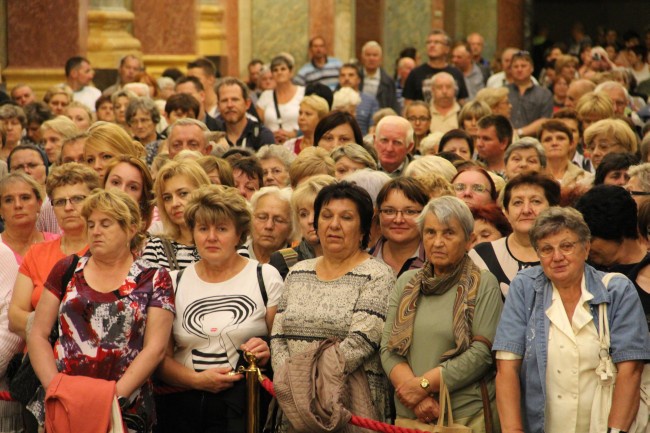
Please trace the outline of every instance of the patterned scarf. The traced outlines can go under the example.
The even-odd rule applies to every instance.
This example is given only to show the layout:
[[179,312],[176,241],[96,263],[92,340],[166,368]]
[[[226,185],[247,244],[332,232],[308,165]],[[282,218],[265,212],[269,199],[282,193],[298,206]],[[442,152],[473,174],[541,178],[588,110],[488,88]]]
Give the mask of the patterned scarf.
[[404,289],[398,308],[388,345],[388,349],[405,357],[412,341],[414,320],[420,295],[440,295],[455,287],[457,292],[453,308],[453,331],[456,347],[444,353],[441,358],[442,361],[452,358],[468,349],[472,341],[472,324],[477,293],[480,280],[480,270],[466,254],[451,273],[436,278],[433,273],[433,265],[427,261],[421,271],[417,273]]

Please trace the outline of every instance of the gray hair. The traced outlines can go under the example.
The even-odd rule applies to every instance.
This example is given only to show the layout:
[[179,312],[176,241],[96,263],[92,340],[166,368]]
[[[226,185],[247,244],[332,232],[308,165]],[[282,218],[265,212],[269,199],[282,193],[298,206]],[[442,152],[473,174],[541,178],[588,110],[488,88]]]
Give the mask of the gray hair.
[[614,81],[604,81],[596,86],[594,90],[595,93],[601,92],[605,92],[612,89],[619,89],[623,91],[626,99],[629,101],[629,94],[627,89],[623,85],[618,82]]
[[545,169],[547,161],[545,151],[540,142],[536,139],[532,137],[524,137],[512,144],[506,149],[504,156],[504,161],[506,164],[511,155],[514,151],[519,150],[533,149],[537,152],[540,162],[541,167]]
[[390,115],[384,117],[380,120],[376,126],[375,133],[375,137],[379,137],[381,128],[385,124],[394,123],[403,126],[406,130],[405,139],[405,143],[407,147],[412,145],[414,141],[414,131],[413,127],[410,122],[403,117]]
[[442,224],[449,225],[452,218],[455,218],[460,224],[465,235],[465,241],[469,240],[473,232],[474,226],[474,219],[470,210],[466,203],[454,196],[442,196],[429,201],[420,214],[416,221],[421,234],[423,234],[425,218],[429,213],[433,214]]
[[391,177],[386,173],[367,168],[352,172],[344,177],[344,180],[354,183],[368,192],[372,200],[373,206],[376,207],[376,202],[377,196],[384,185],[390,181]]
[[139,97],[135,99],[130,101],[126,109],[125,115],[126,123],[130,124],[133,118],[137,113],[138,109],[148,114],[154,124],[158,124],[161,118],[160,113],[154,101],[149,97]]
[[458,92],[459,88],[454,76],[447,72],[438,72],[431,77],[431,88],[432,88],[436,85],[437,81],[441,79],[445,79],[450,80],[453,85],[456,92]]
[[404,172],[404,177],[416,177],[431,172],[435,172],[443,177],[450,182],[457,173],[456,167],[449,161],[439,156],[433,155],[424,155],[408,164]]
[[289,150],[283,145],[272,144],[262,146],[257,152],[256,156],[260,161],[265,160],[272,159],[276,159],[280,161],[285,167],[288,171],[296,155]]
[[363,53],[369,48],[378,48],[380,52],[380,56],[381,54],[382,56],[383,52],[381,45],[377,42],[373,40],[367,42],[362,46],[361,53]]
[[334,93],[333,97],[332,110],[340,109],[344,109],[349,106],[357,107],[361,102],[361,98],[359,93],[353,89],[348,87],[342,87]]
[[173,79],[169,77],[161,77],[157,79],[157,83],[158,87],[162,90],[169,89],[174,89],[175,83]]
[[[190,125],[198,126],[202,132],[210,132],[206,125],[202,122],[198,120],[190,118],[181,118],[172,123],[169,128],[168,137],[171,137],[174,127],[179,126],[192,126]],[[205,135],[204,138],[205,140]]]
[[366,149],[360,145],[355,143],[351,143],[344,146],[333,149],[330,153],[330,155],[335,162],[344,157],[346,157],[353,161],[364,165],[373,170],[377,170],[377,163]]
[[565,207],[553,206],[541,212],[538,216],[529,232],[530,241],[534,249],[537,250],[540,241],[548,237],[556,234],[565,229],[572,231],[578,236],[579,240],[582,244],[586,244],[591,238],[591,234],[589,228],[580,212],[573,208],[569,207]]
[[129,102],[137,98],[138,97],[136,94],[129,90],[125,89],[120,89],[122,90],[117,91],[111,95],[111,103],[114,104],[116,103],[117,99],[121,97],[125,97],[129,99]]
[[293,239],[295,234],[294,232],[296,228],[293,217],[291,197],[293,191],[289,188],[280,188],[276,186],[268,186],[261,188],[252,195],[250,202],[250,208],[252,213],[254,213],[261,199],[267,196],[273,196],[282,201],[286,202],[288,209],[287,221],[290,223],[289,240]]
[[642,190],[647,192],[650,191],[650,163],[643,163],[629,167],[628,171],[629,177],[637,177],[641,186]]

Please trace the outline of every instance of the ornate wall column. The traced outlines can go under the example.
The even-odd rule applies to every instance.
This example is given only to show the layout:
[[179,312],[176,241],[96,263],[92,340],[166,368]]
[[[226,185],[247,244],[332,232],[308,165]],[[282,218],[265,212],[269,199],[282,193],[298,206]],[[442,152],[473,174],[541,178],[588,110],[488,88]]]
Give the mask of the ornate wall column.
[[198,24],[197,28],[198,54],[202,56],[223,56],[225,52],[226,35],[224,19],[225,15],[225,10],[220,0],[200,0],[198,4]]
[[523,48],[524,44],[524,3],[520,0],[497,0],[498,27],[497,34],[497,49],[500,50],[510,46]]

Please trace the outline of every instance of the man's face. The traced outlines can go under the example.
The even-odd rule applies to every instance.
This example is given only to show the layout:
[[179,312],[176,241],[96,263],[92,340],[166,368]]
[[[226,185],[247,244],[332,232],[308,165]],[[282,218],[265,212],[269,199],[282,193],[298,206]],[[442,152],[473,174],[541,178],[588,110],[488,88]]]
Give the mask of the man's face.
[[449,46],[447,38],[443,35],[439,34],[437,35],[430,35],[427,39],[427,55],[431,60],[442,59],[446,58],[449,52]]
[[90,85],[94,76],[94,71],[90,64],[84,61],[75,69],[71,73],[71,78],[78,83],[84,86]]
[[242,93],[242,89],[237,85],[224,85],[220,87],[218,97],[218,105],[219,111],[227,124],[236,124],[245,118],[246,112],[250,105],[250,100],[244,100]]
[[500,142],[497,135],[496,129],[493,125],[487,128],[479,128],[476,144],[476,149],[479,156],[486,161],[490,161],[500,157],[503,159],[503,155],[507,146],[507,141]]
[[384,123],[377,132],[375,138],[375,148],[377,152],[379,161],[383,167],[393,170],[399,167],[404,161],[408,153],[411,149],[412,145],[407,145],[407,127],[398,123]]
[[455,84],[453,78],[447,77],[439,77],[432,82],[432,93],[433,97],[434,105],[440,107],[448,107],[452,105],[455,99]]
[[341,67],[339,74],[339,83],[341,87],[349,87],[353,89],[357,91],[360,83],[360,79],[358,74],[356,70],[352,68],[346,67]]
[[187,94],[192,96],[199,102],[202,107],[205,100],[205,95],[204,91],[198,91],[193,82],[188,82],[183,83],[177,85],[175,89],[177,93],[182,93]]
[[611,99],[615,109],[615,114],[624,115],[625,109],[627,106],[627,99],[623,90],[618,87],[613,87],[615,88],[606,89],[605,92]]
[[398,75],[400,79],[405,80],[408,76],[410,74],[411,70],[415,68],[415,62],[413,59],[409,58],[404,58],[400,60],[398,70]]
[[580,141],[580,133],[578,121],[576,119],[566,118],[560,118],[556,119],[561,121],[571,130],[572,136],[572,144],[570,152],[571,157],[575,152],[577,145]]
[[187,149],[190,150],[197,151],[205,155],[209,154],[211,150],[211,146],[207,145],[203,131],[198,125],[175,125],[172,129],[171,135],[168,139],[169,145],[169,154],[172,159],[183,150]]
[[21,86],[13,91],[11,96],[16,103],[22,107],[36,100],[33,92],[31,88],[27,86]]
[[195,77],[203,84],[204,89],[208,89],[213,88],[215,77],[208,76],[202,68],[190,68],[187,72],[187,76]]
[[462,71],[467,70],[471,66],[472,60],[471,54],[467,50],[465,46],[460,45],[453,49],[452,53],[451,62],[452,64]]
[[131,57],[127,57],[124,61],[122,65],[119,69],[119,72],[121,83],[124,84],[135,82],[137,74],[141,71],[141,67],[140,63],[138,59]]
[[613,240],[607,240],[596,237],[591,238],[591,248],[589,252],[589,260],[591,264],[597,266],[608,267],[617,264],[618,253],[621,248],[621,244]]
[[312,59],[317,60],[322,60],[326,59],[327,55],[327,48],[324,40],[320,38],[317,38],[312,41],[310,48],[310,54]]
[[484,47],[484,40],[480,35],[476,34],[472,34],[467,37],[467,42],[469,46],[471,51],[471,55],[475,58],[480,58],[482,54],[482,51]]
[[370,46],[365,49],[362,53],[361,57],[362,63],[366,70],[370,71],[374,71],[380,67],[382,60],[382,53],[380,48],[374,46]]
[[518,58],[512,61],[511,70],[512,76],[515,81],[520,82],[524,82],[529,80],[532,75],[533,71],[533,66],[527,59]]
[[251,83],[257,83],[260,73],[262,67],[262,63],[256,63],[254,64],[249,66],[248,69],[249,77],[248,81]]
[[501,58],[502,68],[506,73],[509,73],[511,68],[512,58],[516,51],[512,50],[508,50],[504,51]]

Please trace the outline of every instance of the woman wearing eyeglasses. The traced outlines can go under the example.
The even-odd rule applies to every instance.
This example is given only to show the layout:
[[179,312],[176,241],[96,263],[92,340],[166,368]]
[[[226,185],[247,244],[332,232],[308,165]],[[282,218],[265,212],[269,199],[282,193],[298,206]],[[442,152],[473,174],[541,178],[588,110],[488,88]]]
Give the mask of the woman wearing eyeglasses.
[[369,252],[374,257],[390,266],[397,277],[407,270],[421,268],[426,259],[419,229],[415,220],[429,200],[429,198],[424,187],[417,179],[400,177],[390,181],[382,188],[377,196],[377,211],[379,215],[379,225],[381,232],[381,237],[375,245]]
[[[632,282],[623,276],[615,274],[607,283],[605,275],[585,263],[590,249],[590,231],[581,214],[576,209],[553,207],[542,212],[530,230],[530,241],[542,265],[520,272],[512,282],[493,345],[497,361],[497,403],[502,431],[551,432],[565,432],[586,433],[590,431],[628,432],[637,412],[643,361],[650,359],[650,336],[640,301]],[[600,306],[605,303],[610,344],[609,355],[617,370],[610,411],[592,408],[595,396],[601,391],[597,390],[601,352],[599,337]]]
[[496,202],[497,195],[496,187],[492,179],[485,169],[477,166],[470,165],[458,171],[451,181],[453,190],[455,191],[456,197],[464,201],[470,208],[490,204]]
[[429,106],[423,101],[414,101],[406,107],[405,116],[413,128],[413,132],[414,144],[413,151],[417,153],[421,141],[425,137],[430,134],[431,114],[429,110]]
[[539,261],[537,254],[529,239],[529,231],[540,213],[549,207],[558,205],[560,198],[560,184],[546,176],[535,173],[526,173],[514,177],[506,184],[503,197],[503,206],[504,212],[513,230],[511,234],[495,241],[477,244],[469,254],[479,268],[488,270],[497,277],[503,296],[507,295],[510,282],[520,270],[538,265]]

